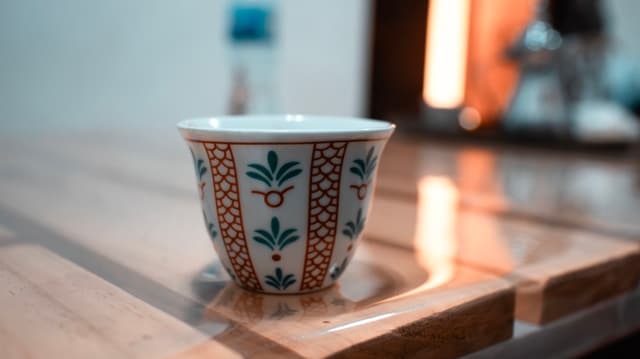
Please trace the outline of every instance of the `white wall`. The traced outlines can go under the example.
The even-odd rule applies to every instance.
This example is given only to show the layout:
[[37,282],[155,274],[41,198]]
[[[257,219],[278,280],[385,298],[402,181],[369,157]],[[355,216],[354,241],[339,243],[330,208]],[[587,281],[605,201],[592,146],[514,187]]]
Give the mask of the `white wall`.
[[[196,0],[107,0],[2,0],[0,4],[0,130],[63,127],[135,126],[145,124],[172,125],[182,117],[224,113],[227,109],[230,78],[225,32],[228,1]],[[361,115],[365,109],[369,19],[369,2],[365,0],[284,0],[280,3],[281,49],[279,56],[281,69],[279,81],[282,86],[284,112]]]

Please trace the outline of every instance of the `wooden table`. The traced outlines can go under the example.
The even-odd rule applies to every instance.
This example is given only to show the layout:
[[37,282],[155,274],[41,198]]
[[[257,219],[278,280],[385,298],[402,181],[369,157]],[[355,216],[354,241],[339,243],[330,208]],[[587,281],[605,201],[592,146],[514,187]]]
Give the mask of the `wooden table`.
[[229,283],[205,235],[188,150],[173,129],[157,128],[145,131],[104,130],[42,135],[3,136],[0,144],[0,358],[170,357],[181,358],[226,357],[365,357],[398,356],[437,357],[578,353],[626,334],[640,326],[640,294],[635,290],[640,274],[639,226],[640,192],[633,182],[638,176],[623,158],[597,158],[561,153],[501,148],[492,149],[421,141],[396,136],[383,156],[374,204],[363,243],[339,285],[326,291],[299,296],[273,296],[248,293]]

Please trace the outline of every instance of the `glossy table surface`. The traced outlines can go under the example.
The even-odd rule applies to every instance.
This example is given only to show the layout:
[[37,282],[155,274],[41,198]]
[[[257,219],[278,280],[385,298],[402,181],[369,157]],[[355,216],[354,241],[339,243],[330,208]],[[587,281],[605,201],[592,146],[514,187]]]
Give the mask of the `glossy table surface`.
[[[299,296],[272,296],[249,293],[230,283],[209,243],[202,222],[188,149],[172,128],[141,131],[106,130],[40,135],[4,136],[0,142],[0,321],[0,358],[86,357],[185,358],[227,357],[428,356],[439,357],[535,354],[555,355],[581,352],[640,327],[640,295],[635,291],[640,275],[639,173],[625,156],[590,155],[506,147],[484,147],[420,140],[397,134],[383,153],[372,212],[355,259],[337,286],[325,291]],[[581,340],[570,334],[582,327]],[[542,347],[535,345],[542,340],[551,344]]]

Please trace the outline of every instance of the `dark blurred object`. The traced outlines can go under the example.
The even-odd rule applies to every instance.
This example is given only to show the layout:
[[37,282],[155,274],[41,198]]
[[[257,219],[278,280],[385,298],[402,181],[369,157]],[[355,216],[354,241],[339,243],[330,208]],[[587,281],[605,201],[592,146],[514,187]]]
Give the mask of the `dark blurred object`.
[[425,35],[428,2],[423,0],[405,0],[401,1],[387,0],[376,0],[375,5],[373,23],[372,61],[370,68],[369,116],[374,118],[389,119],[393,120],[395,116],[417,116],[420,112],[424,65]]
[[620,358],[637,358],[640,354],[640,331],[637,331],[628,336],[610,343],[603,347],[580,356],[579,359],[597,359]]
[[519,40],[509,51],[512,58],[520,64],[521,76],[517,89],[505,114],[503,124],[508,133],[515,136],[536,137],[594,143],[631,142],[638,136],[638,127],[632,114],[611,96],[610,81],[607,75],[612,50],[599,0],[556,0],[552,1],[540,1],[535,19],[527,26]]
[[549,23],[562,35],[576,34],[598,36],[605,32],[605,21],[599,0],[551,0],[548,4]]
[[559,79],[558,51],[563,41],[561,36],[548,21],[547,2],[542,0],[538,5],[534,19],[529,23],[515,43],[507,49],[507,55],[520,65],[520,77],[518,84],[503,118],[503,126],[509,133],[524,133],[528,135],[538,134],[559,136],[566,132],[568,126],[564,122],[566,118],[566,106],[560,78]]

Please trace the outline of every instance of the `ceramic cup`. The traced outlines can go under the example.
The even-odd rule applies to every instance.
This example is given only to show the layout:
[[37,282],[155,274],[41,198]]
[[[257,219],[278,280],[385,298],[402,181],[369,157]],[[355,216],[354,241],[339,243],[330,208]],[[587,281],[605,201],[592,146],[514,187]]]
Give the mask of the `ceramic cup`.
[[382,151],[395,126],[387,122],[355,118],[294,115],[275,116],[237,116],[191,119],[180,122],[178,128],[191,150],[206,227],[221,262],[232,279],[242,288],[265,293],[302,293],[330,287],[344,271],[355,251],[371,206],[376,173]]

